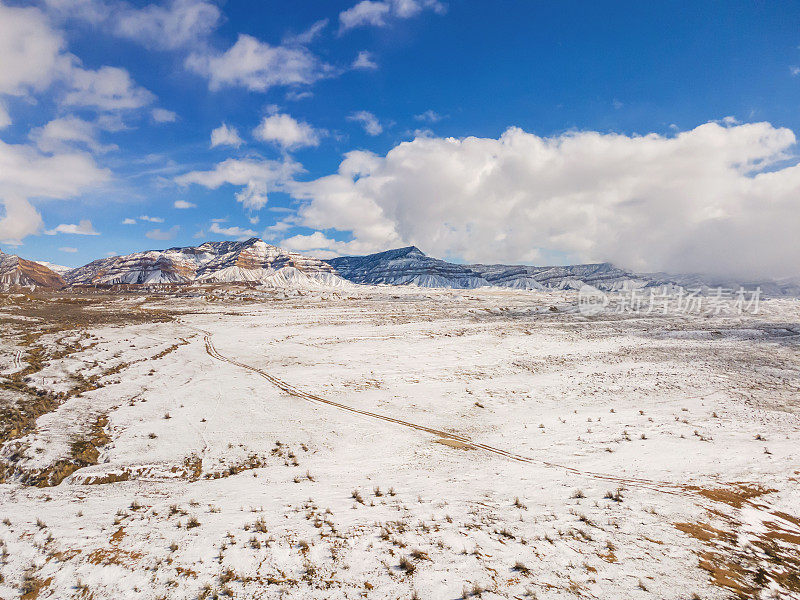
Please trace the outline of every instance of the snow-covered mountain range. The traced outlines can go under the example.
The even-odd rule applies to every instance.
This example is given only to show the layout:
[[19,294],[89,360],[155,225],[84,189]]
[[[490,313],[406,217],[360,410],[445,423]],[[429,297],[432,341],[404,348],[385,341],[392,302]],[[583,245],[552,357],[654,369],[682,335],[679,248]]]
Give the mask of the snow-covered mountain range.
[[576,290],[587,284],[603,291],[614,291],[626,288],[643,288],[669,286],[708,291],[718,288],[737,289],[741,286],[751,290],[759,286],[766,296],[800,296],[800,279],[771,280],[743,280],[739,281],[694,275],[674,275],[663,273],[637,273],[617,267],[610,263],[583,264],[562,266],[536,266],[491,264],[455,264],[427,256],[415,246],[402,248],[369,255],[334,258],[327,261],[347,280],[364,284],[417,285],[423,287],[439,287],[465,289],[492,286],[531,290],[555,289]]
[[712,291],[719,287],[731,289],[760,287],[765,296],[800,296],[800,279],[736,281],[694,275],[675,275],[663,273],[637,273],[604,263],[557,266],[539,266],[488,264],[457,264],[427,256],[417,247],[411,246],[363,256],[349,256],[323,260],[306,256],[271,245],[257,238],[244,241],[207,242],[198,246],[153,250],[99,259],[81,267],[70,269],[48,263],[29,261],[0,251],[0,286],[62,287],[68,285],[227,283],[253,283],[273,287],[309,288],[346,286],[352,283],[361,284],[412,285],[431,288],[471,289],[485,287],[501,287],[526,290],[579,290],[585,283],[603,291],[669,286]]
[[424,287],[441,287],[467,289],[491,286],[533,290],[550,289],[578,289],[586,283],[604,290],[618,289],[626,285],[641,287],[648,284],[647,279],[606,263],[551,267],[512,265],[455,264],[427,256],[415,246],[411,246],[365,256],[356,256],[335,258],[328,261],[343,277],[357,283],[372,284],[412,284]]
[[490,265],[477,264],[467,266],[472,270],[480,274],[490,285],[520,289],[578,289],[585,284],[607,291],[616,290],[626,286],[633,287],[644,287],[650,282],[644,277],[619,268],[609,263],[598,263],[563,266],[544,266],[504,265],[500,264]]
[[245,241],[207,242],[197,247],[177,247],[164,250],[154,250],[100,259],[66,273],[65,278],[68,284],[142,284],[250,282],[266,285],[302,287],[309,286],[338,286],[347,284],[328,263],[271,245],[256,237]]

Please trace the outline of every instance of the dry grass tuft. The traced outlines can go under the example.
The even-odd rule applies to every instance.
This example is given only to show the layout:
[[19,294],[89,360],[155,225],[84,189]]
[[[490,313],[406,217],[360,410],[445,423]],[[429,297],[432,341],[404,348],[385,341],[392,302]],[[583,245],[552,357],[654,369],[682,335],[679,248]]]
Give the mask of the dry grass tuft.
[[514,566],[513,570],[521,573],[527,575],[530,573],[530,569],[523,562],[519,561],[517,561]]
[[410,556],[417,560],[430,560],[430,559],[429,555],[425,552],[419,549],[415,549],[410,552]]
[[413,574],[416,569],[415,564],[407,557],[402,557],[399,563],[399,568],[409,575]]

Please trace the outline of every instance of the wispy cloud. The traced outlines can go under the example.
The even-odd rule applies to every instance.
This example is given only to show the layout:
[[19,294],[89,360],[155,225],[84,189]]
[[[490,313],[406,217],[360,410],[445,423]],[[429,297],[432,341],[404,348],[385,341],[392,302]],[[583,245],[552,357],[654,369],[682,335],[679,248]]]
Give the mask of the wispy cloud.
[[243,142],[236,128],[228,126],[225,122],[211,132],[211,147],[213,148],[221,146],[232,146],[238,148]]
[[431,10],[438,14],[444,14],[447,10],[445,5],[437,0],[362,0],[350,8],[343,11],[339,14],[339,35],[353,28],[368,26],[382,27],[387,25],[392,19],[406,19],[417,15],[425,10]]
[[220,227],[217,223],[213,223],[209,229],[210,232],[219,235],[221,235],[238,239],[244,238],[245,239],[256,236],[257,232],[250,229],[244,229],[237,226],[225,227]]
[[154,122],[159,123],[169,123],[177,121],[178,116],[175,112],[162,108],[155,108],[151,110],[151,115]]
[[330,21],[326,18],[317,21],[304,31],[298,34],[285,36],[283,42],[286,45],[307,45],[313,42],[322,32],[327,26]]
[[175,225],[167,230],[155,229],[146,232],[145,235],[148,238],[153,240],[164,241],[170,240],[175,238],[180,229],[180,225]]
[[252,91],[264,92],[276,86],[292,86],[312,84],[320,79],[334,75],[338,71],[324,62],[303,46],[274,46],[245,34],[240,34],[235,44],[225,52],[217,53],[208,51],[192,53],[185,62],[187,68],[208,78],[209,88],[213,91],[228,87],[243,87]]
[[358,111],[347,116],[348,121],[356,122],[361,124],[367,134],[371,136],[375,136],[381,134],[383,131],[383,127],[377,117],[372,113],[368,111]]
[[444,118],[440,114],[430,109],[428,109],[422,113],[414,116],[415,120],[423,122],[434,123],[441,121]]

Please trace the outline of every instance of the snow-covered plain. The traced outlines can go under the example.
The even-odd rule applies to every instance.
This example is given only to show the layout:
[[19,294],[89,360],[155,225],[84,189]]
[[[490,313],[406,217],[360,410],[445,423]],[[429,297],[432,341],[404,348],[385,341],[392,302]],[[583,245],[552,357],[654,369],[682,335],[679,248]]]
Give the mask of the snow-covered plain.
[[[0,486],[0,598],[54,598],[423,598],[790,598],[800,597],[800,461],[796,455],[800,438],[800,301],[785,299],[764,301],[758,316],[579,315],[575,294],[502,290],[426,290],[411,288],[361,288],[300,292],[207,286],[173,295],[98,295],[83,310],[119,314],[121,319],[76,319],[49,330],[60,313],[46,309],[64,298],[7,297],[0,305],[0,371],[9,376],[29,366],[31,344],[41,346],[47,359],[25,378],[31,388],[65,394],[56,408],[39,416],[34,430],[4,442],[0,455],[13,469]],[[55,485],[29,486],[38,474],[75,455],[75,442],[100,429],[104,435],[96,457]],[[76,375],[95,383],[75,393]],[[13,391],[1,389],[0,400],[14,403]]]

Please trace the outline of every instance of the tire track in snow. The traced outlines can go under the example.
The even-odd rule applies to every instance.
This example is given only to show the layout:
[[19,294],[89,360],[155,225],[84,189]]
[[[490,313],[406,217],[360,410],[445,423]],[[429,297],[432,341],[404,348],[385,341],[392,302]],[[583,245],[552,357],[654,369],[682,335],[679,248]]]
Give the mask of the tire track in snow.
[[518,462],[533,464],[564,470],[569,473],[594,479],[676,495],[691,495],[689,489],[684,485],[638,478],[629,478],[588,471],[522,455],[513,452],[474,441],[467,437],[388,416],[360,409],[308,393],[258,368],[241,362],[220,353],[214,346],[210,332],[202,330],[207,353],[214,358],[257,374],[267,380],[280,390],[291,396],[312,402],[327,405],[343,411],[395,424],[433,435],[441,439],[450,439],[464,444],[472,448],[485,451]]

